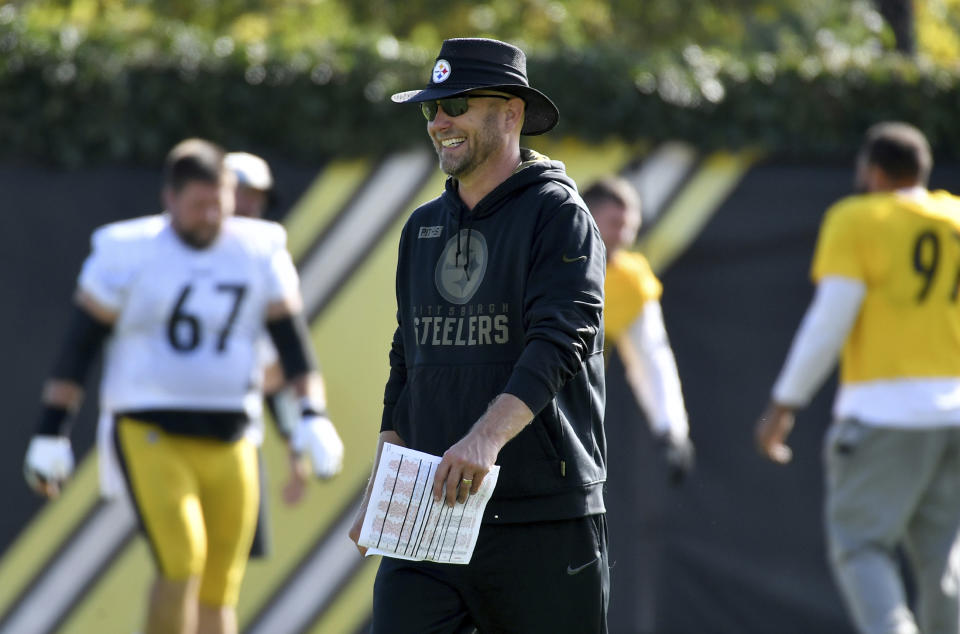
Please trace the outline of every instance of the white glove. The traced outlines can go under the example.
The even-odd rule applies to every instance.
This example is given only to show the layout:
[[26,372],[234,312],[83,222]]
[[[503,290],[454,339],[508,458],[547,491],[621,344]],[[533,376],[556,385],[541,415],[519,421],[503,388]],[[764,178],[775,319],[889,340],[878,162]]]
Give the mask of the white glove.
[[294,452],[298,453],[308,452],[315,474],[321,478],[329,478],[335,475],[341,470],[344,450],[343,444],[332,423],[328,417],[309,414],[303,417],[293,431],[290,438],[291,446]]
[[24,475],[31,487],[38,490],[46,483],[51,482],[62,483],[70,476],[74,468],[74,458],[69,438],[60,436],[42,435],[37,435],[32,438],[28,447],[24,465]]

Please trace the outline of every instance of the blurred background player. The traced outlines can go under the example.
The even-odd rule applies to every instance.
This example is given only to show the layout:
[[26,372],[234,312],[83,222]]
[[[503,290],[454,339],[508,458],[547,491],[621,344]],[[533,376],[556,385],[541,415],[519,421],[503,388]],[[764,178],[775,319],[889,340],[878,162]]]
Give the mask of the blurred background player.
[[[642,254],[628,249],[634,245],[641,222],[641,203],[635,187],[623,178],[611,176],[596,181],[582,195],[596,222],[606,248],[607,265],[604,289],[605,354],[609,366],[611,350],[616,349],[624,368],[626,381],[639,409],[645,414],[651,434],[636,421],[615,415],[624,411],[609,399],[605,422],[610,460],[607,486],[609,501],[611,581],[610,619],[615,623],[629,623],[635,632],[654,632],[654,611],[658,564],[661,558],[663,534],[659,493],[666,482],[674,486],[682,482],[694,465],[694,449],[689,437],[688,419],[674,357],[665,329],[660,303],[662,287]],[[652,524],[656,530],[642,530]]]
[[612,176],[597,181],[584,192],[583,197],[596,221],[606,248],[607,262],[604,315],[606,354],[615,346],[627,370],[628,382],[645,414],[651,430],[663,448],[671,482],[680,483],[693,466],[693,447],[689,437],[689,426],[675,361],[665,329],[660,302],[662,287],[643,255],[628,249],[635,243],[641,222],[640,200],[635,188],[625,179]]
[[[236,185],[234,215],[253,218],[264,218],[277,201],[272,170],[263,158],[247,152],[232,152],[225,155],[224,164],[234,176]],[[259,346],[264,374],[263,390],[268,407],[282,436],[288,439],[297,419],[299,412],[292,390],[283,390],[285,382],[277,351],[265,333]],[[123,498],[126,491],[113,440],[114,415],[102,410],[98,424],[98,470],[102,497],[110,500]],[[260,499],[256,529],[250,555],[255,558],[266,557],[270,551],[270,523],[266,469],[262,451],[259,450],[264,440],[263,419],[252,420],[246,434],[258,447],[258,468],[260,483]],[[302,464],[292,465],[291,475],[295,473],[284,486],[284,501],[292,505],[302,500],[305,490]]]
[[[235,202],[234,212],[235,216],[260,219],[264,218],[276,200],[273,175],[268,163],[262,157],[246,152],[232,152],[225,155],[225,166],[236,177]],[[264,391],[272,409],[276,401],[270,398],[278,393],[284,385],[284,379],[275,348],[266,337],[263,342]],[[287,409],[282,408],[278,411],[274,409],[273,414],[282,418]],[[283,430],[286,419],[277,421]]]
[[285,245],[285,231],[273,222],[232,217],[235,179],[225,167],[223,150],[210,142],[190,138],[171,149],[164,166],[164,213],[106,225],[93,233],[92,248],[79,277],[75,311],[57,362],[43,390],[43,411],[23,467],[30,487],[45,496],[56,496],[73,469],[73,456],[69,438],[70,419],[82,400],[84,378],[101,344],[107,342],[101,398],[103,409],[117,415],[114,437],[129,490],[159,569],[150,597],[146,632],[236,633],[236,603],[254,530],[259,494],[255,446],[246,433],[250,422],[260,416],[262,397],[258,346],[264,327],[269,331],[285,371],[301,400],[301,417],[290,439],[294,451],[308,451],[317,476],[330,477],[341,469],[343,445],[325,413],[325,397],[304,323],[297,274]]
[[[827,538],[832,568],[855,624],[864,634],[956,634],[960,629],[960,423],[960,313],[957,306],[960,277],[960,200],[945,191],[929,192],[926,187],[933,159],[925,136],[912,125],[887,122],[869,129],[857,161],[857,189],[866,193],[841,200],[825,213],[811,271],[817,292],[795,337],[768,408],[756,425],[756,441],[763,456],[785,465],[793,455],[785,441],[794,424],[794,412],[808,403],[832,369],[842,348],[840,385],[834,406],[834,421],[824,442]],[[895,551],[904,545],[917,585],[916,620],[909,607]]]
[[268,163],[262,157],[246,152],[229,152],[225,158],[225,165],[236,176],[235,214],[243,217],[264,218],[268,212],[276,203],[275,185],[273,175]]

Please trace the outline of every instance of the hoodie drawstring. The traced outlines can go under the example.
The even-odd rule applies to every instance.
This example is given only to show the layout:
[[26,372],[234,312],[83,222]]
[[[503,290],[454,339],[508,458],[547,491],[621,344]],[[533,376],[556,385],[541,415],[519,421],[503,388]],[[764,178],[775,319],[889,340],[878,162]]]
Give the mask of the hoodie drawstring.
[[[466,244],[466,251],[464,255],[464,263],[463,268],[467,281],[470,281],[469,260],[470,248],[472,229],[472,220],[468,220]],[[455,266],[459,266],[459,262],[460,256],[463,252],[461,248],[461,236],[463,220],[463,207],[461,204],[458,214],[457,239],[457,249],[455,259]]]
[[[459,260],[461,253],[461,241],[460,236],[461,232],[463,211],[463,207],[461,206],[458,213],[457,238],[457,249],[455,257],[455,266],[459,266]],[[469,250],[469,243],[468,248]]]
[[467,245],[464,269],[467,281],[470,281],[469,262],[470,244],[471,240],[472,228],[472,223],[468,223],[467,236]]

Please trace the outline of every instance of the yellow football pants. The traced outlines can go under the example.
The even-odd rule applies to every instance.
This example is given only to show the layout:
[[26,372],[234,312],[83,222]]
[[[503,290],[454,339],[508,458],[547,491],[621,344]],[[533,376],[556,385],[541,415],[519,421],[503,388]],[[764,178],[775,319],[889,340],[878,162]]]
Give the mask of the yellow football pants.
[[256,447],[244,437],[234,442],[171,434],[155,425],[122,417],[117,424],[119,451],[130,489],[144,529],[163,577],[176,582],[198,576],[201,580],[199,598],[202,603],[215,606],[231,606],[236,605],[255,529],[259,499],[259,486]]

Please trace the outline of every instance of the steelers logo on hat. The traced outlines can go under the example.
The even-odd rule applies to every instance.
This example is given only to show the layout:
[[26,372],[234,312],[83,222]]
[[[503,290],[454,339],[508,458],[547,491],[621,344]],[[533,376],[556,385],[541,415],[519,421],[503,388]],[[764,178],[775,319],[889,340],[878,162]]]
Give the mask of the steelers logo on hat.
[[452,71],[450,64],[446,59],[438,59],[434,67],[432,74],[432,79],[434,83],[442,83],[448,79]]

